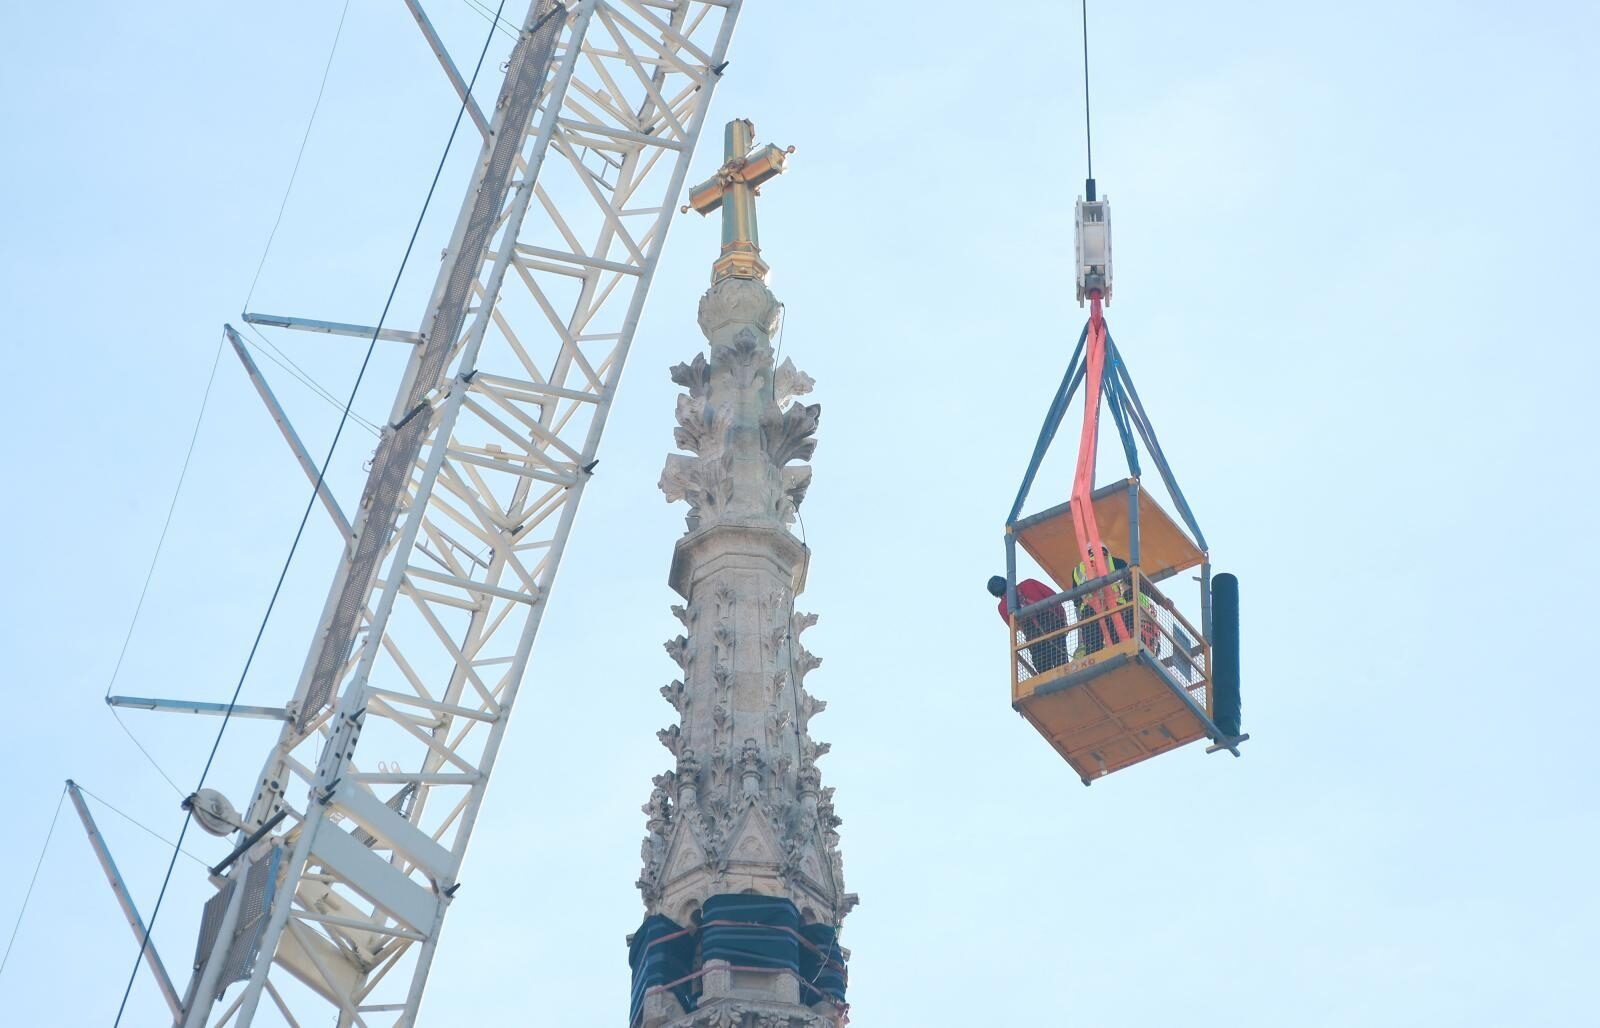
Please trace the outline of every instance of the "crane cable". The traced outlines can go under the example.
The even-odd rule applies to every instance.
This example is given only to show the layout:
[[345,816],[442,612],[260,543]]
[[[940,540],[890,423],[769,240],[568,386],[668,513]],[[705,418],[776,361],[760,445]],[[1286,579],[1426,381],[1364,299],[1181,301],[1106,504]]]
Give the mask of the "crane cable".
[[[1084,569],[1086,580],[1114,574],[1115,565],[1104,545],[1093,506],[1093,493],[1099,437],[1099,410],[1103,395],[1107,334],[1103,317],[1101,292],[1098,288],[1089,290],[1090,318],[1085,334],[1085,409],[1071,499],[1074,528],[1084,552],[1079,555],[1079,567]],[[1085,200],[1096,200],[1092,161],[1092,134],[1087,16],[1087,0],[1080,0],[1084,72],[1086,167]],[[1090,599],[1090,606],[1109,612],[1114,605],[1116,587],[1108,586]],[[1118,616],[1110,616],[1097,629],[1104,634],[1108,628],[1116,643],[1124,642],[1124,626]]]
[[[468,101],[496,32],[492,25],[486,36],[472,75],[463,94],[456,116],[381,314],[377,321],[365,355],[336,428],[287,555],[201,774],[196,792],[203,786],[213,763],[284,583],[344,429],[351,418],[351,410],[397,292],[467,108]],[[173,874],[185,835],[193,820],[193,810],[186,805],[185,816],[156,901],[144,932],[113,1026],[119,1026]],[[495,17],[503,12],[506,0],[500,0]]]
[[1090,95],[1089,56],[1087,18],[1087,0],[1081,0],[1083,57],[1084,71],[1084,95],[1087,177],[1090,184],[1087,199],[1094,199],[1093,187],[1092,142],[1092,134],[1090,116]]

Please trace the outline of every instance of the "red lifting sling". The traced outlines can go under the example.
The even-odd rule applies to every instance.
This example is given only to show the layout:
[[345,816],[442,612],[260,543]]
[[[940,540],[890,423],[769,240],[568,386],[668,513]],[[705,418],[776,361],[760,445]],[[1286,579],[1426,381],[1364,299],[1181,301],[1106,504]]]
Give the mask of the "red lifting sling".
[[[1086,581],[1101,577],[1112,572],[1112,561],[1106,559],[1092,503],[1098,444],[1098,426],[1106,351],[1106,332],[1103,320],[1101,294],[1095,290],[1090,292],[1090,315],[1085,354],[1085,396],[1084,415],[1070,505],[1078,538],[1085,544],[1086,553],[1082,555],[1087,572]],[[1117,601],[1113,587],[1107,587],[1093,597],[1085,597],[1085,601],[1098,614],[1111,610]],[[1115,643],[1125,641],[1127,633],[1120,617],[1105,618]]]

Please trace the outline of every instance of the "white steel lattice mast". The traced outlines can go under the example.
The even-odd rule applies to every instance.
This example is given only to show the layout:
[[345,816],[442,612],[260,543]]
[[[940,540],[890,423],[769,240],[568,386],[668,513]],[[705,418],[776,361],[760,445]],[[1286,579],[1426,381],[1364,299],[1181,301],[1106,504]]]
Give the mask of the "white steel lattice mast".
[[[239,846],[213,876],[220,889],[204,910],[194,965],[178,1024],[412,1024],[483,798],[690,159],[723,65],[742,0],[534,0],[527,13],[493,112],[480,111],[416,1],[406,0],[485,140],[419,332],[384,331],[413,350],[358,507],[347,515],[325,490],[321,499],[348,542],[300,678],[284,709],[236,709],[234,716],[279,716],[285,723],[242,817],[214,802],[196,816],[236,829]],[[294,318],[250,316],[256,323],[370,336],[374,330]],[[247,358],[246,365],[308,474],[315,468]],[[381,770],[362,758],[375,737],[386,760]],[[151,701],[140,705],[198,709],[207,705]]]

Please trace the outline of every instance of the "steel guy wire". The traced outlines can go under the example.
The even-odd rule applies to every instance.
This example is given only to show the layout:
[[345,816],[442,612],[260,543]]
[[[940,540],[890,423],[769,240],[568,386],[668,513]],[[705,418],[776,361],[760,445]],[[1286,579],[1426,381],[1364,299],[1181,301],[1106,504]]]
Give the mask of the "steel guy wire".
[[[166,838],[89,789],[78,781],[78,789],[112,812],[168,846],[174,846],[172,840]],[[209,870],[210,864],[204,860],[186,850],[180,850],[183,854]]]
[[314,125],[323,99],[330,71],[336,54],[351,0],[345,0],[321,78],[315,100],[295,158],[286,188],[252,280],[242,309],[247,311],[284,215]]
[[58,798],[58,803],[46,834],[35,868],[31,877],[3,956],[0,956],[0,975],[3,972],[35,886],[58,820],[62,805],[66,797],[66,788],[65,783]]
[[[155,569],[157,565],[192,456],[220,357],[222,344],[220,340],[200,408],[184,459],[183,466],[127,632],[122,644],[105,693],[108,698],[114,686],[133,636]],[[244,306],[248,309],[285,211],[323,96],[349,7],[350,0],[346,0],[339,19],[313,107],[305,129],[285,191],[250,285]],[[122,730],[180,798],[185,794],[132,731],[115,708],[111,706],[112,715]],[[330,395],[328,401],[336,403]]]
[[174,513],[188,472],[211,393],[225,340],[225,335],[219,341],[174,490],[126,632],[120,648],[104,694],[113,717],[135,745],[180,797],[184,795],[182,791],[138,739],[122,719],[115,707],[109,706],[109,698],[122,667],[142,610],[173,519]]
[[274,362],[293,378],[299,381],[320,398],[336,407],[340,406],[338,399],[332,393],[296,362],[281,348],[274,343],[251,322],[245,321],[245,330],[254,335],[259,344],[251,343],[261,355]]
[[479,17],[498,29],[503,33],[514,40],[518,37],[512,27],[503,27],[507,25],[498,15],[491,15],[487,8],[476,0],[463,0]]
[[142,743],[123,720],[117,708],[108,703],[108,707],[114,719],[122,730],[166,782],[181,799],[185,796],[182,790]]
[[[494,34],[492,27],[486,37],[404,253],[358,372],[301,517],[292,542],[256,633],[196,787],[196,793],[202,788],[212,766],[283,586],[345,426],[350,419],[351,409],[387,318],[467,108],[467,99],[480,73]],[[113,1026],[119,1026],[168,888],[185,835],[193,820],[192,810],[187,809],[157,898],[146,926]],[[503,10],[506,0],[501,0],[496,18]]]
[[[338,410],[343,408],[343,403],[318,382],[279,347],[247,321],[246,328],[259,340],[259,347],[245,339],[260,355],[276,364],[292,377],[302,383],[317,396]],[[373,422],[351,410],[349,417],[374,436],[381,435],[380,430]]]

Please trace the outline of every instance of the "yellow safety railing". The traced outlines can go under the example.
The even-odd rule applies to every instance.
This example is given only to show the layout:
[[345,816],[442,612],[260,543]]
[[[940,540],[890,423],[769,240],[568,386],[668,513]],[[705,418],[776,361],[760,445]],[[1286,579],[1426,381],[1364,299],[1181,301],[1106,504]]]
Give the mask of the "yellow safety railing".
[[1118,656],[1145,653],[1210,716],[1210,647],[1199,630],[1183,617],[1153,583],[1135,568],[1124,568],[1114,574],[1025,607],[1011,617],[1012,641],[1013,701],[1021,699],[1047,683],[1084,671]]

